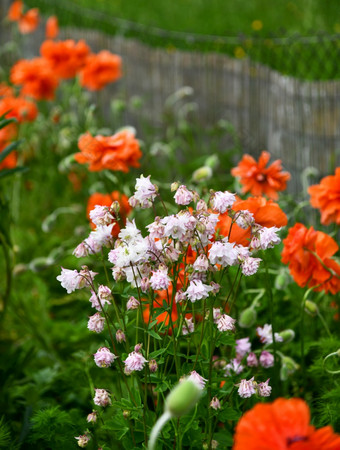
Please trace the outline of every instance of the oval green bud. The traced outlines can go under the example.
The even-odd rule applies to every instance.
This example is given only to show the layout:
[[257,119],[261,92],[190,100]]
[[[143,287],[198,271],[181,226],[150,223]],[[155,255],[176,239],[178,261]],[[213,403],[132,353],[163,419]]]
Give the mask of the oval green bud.
[[294,330],[290,329],[286,329],[279,333],[279,335],[283,338],[283,342],[286,343],[290,342],[295,338],[295,334]]
[[207,166],[204,166],[198,169],[193,172],[192,177],[193,181],[197,183],[208,180],[209,179],[212,177],[212,173],[213,173],[211,168]]
[[238,323],[239,326],[243,328],[249,328],[254,325],[257,319],[257,315],[256,311],[253,307],[249,307],[241,312]]
[[318,311],[318,307],[317,307],[316,303],[313,302],[309,300],[306,300],[304,306],[305,312],[312,316],[313,316],[317,315]]
[[165,410],[169,412],[172,416],[179,417],[186,414],[192,409],[199,399],[201,395],[202,391],[197,385],[196,383],[188,379],[186,379],[180,383],[171,391],[166,400],[165,405]]

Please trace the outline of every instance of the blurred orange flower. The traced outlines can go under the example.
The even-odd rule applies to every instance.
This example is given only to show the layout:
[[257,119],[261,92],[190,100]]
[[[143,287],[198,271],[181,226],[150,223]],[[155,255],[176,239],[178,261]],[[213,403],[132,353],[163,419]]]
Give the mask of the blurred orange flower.
[[68,79],[74,77],[77,73],[84,65],[90,49],[83,39],[78,42],[71,40],[60,41],[56,42],[52,40],[47,40],[42,43],[40,50],[40,54],[49,62],[52,69],[58,78]]
[[[285,213],[281,209],[278,204],[271,200],[268,200],[263,197],[250,197],[245,200],[237,199],[232,208],[233,211],[247,210],[253,214],[256,223],[265,227],[271,227],[275,226],[278,227],[286,226],[288,221]],[[235,223],[233,223],[229,239],[231,242],[235,242],[244,246],[248,246],[251,235],[251,231],[249,227],[247,230],[241,228]],[[232,222],[232,220],[227,213],[220,215],[220,220],[216,228],[218,229],[220,234],[224,236],[229,236],[230,229]]]
[[316,230],[312,227],[308,229],[301,223],[296,223],[289,231],[287,238],[283,240],[284,247],[282,253],[282,262],[289,265],[290,272],[296,283],[301,287],[308,285],[308,287],[315,287],[314,291],[329,291],[334,294],[340,291],[340,266],[336,261],[330,258],[337,252],[339,247],[335,241],[327,234]]
[[[15,123],[11,123],[6,126],[0,130],[0,153],[5,149],[12,139],[14,139],[17,135],[17,126]],[[10,169],[15,167],[17,163],[17,157],[16,152],[11,152],[0,164],[0,170],[5,169]]]
[[[87,218],[90,220],[91,228],[96,229],[95,225],[91,222],[89,214],[90,212],[96,205],[107,206],[109,207],[114,201],[118,201],[120,205],[119,217],[121,218],[123,224],[125,225],[126,219],[128,215],[132,209],[128,201],[128,197],[118,191],[114,191],[109,194],[94,193],[89,197],[87,205]],[[120,227],[118,223],[112,230],[112,236],[117,237],[120,231]]]
[[55,16],[51,16],[47,19],[45,29],[45,35],[47,39],[55,39],[59,33],[59,29],[58,18]]
[[15,0],[10,6],[9,10],[8,11],[8,19],[11,21],[19,21],[20,17],[21,18],[23,11],[23,2],[20,0]]
[[5,82],[0,82],[0,97],[14,96],[14,91],[12,87],[10,86]]
[[330,425],[317,430],[315,427],[310,425],[310,415],[309,408],[304,400],[297,398],[286,399],[279,398],[272,403],[259,403],[241,417],[236,427],[233,450],[333,450],[340,450],[340,435],[334,433]]
[[54,94],[58,84],[58,80],[48,62],[45,58],[35,58],[31,60],[19,60],[12,68],[10,78],[11,82],[16,85],[22,85],[21,93],[32,97],[38,100],[45,99],[50,100],[54,98]]
[[8,97],[0,98],[0,116],[5,114],[7,118],[16,118],[20,122],[28,121],[32,121],[36,118],[38,113],[38,109],[35,103],[26,99],[23,97],[6,96]]
[[270,158],[270,153],[263,150],[257,162],[252,156],[245,154],[237,166],[231,170],[232,175],[236,177],[240,177],[240,182],[243,187],[241,191],[245,193],[250,192],[251,194],[256,196],[265,195],[274,200],[278,198],[277,192],[285,190],[287,181],[290,179],[290,173],[282,171],[281,161],[277,160],[267,167],[266,166]]
[[333,222],[340,226],[340,167],[337,167],[334,175],[326,176],[320,182],[320,184],[314,185],[309,187],[308,192],[311,197],[310,202],[313,207],[320,209],[321,215],[321,224],[327,225]]
[[19,20],[18,24],[19,30],[22,34],[27,34],[32,32],[36,29],[38,25],[40,20],[39,11],[37,8],[34,8],[29,10],[24,14],[23,14]]
[[121,58],[117,55],[113,54],[107,50],[103,50],[97,54],[91,54],[87,59],[85,66],[80,73],[80,84],[90,90],[99,90],[105,87],[109,83],[115,81],[121,77]]
[[81,152],[75,154],[75,160],[81,164],[89,163],[89,171],[100,171],[106,169],[117,171],[129,172],[129,167],[139,167],[140,165],[138,161],[142,155],[138,141],[135,137],[133,132],[129,129],[124,129],[109,137],[99,135],[94,137],[88,132],[80,137],[78,141],[78,147]]

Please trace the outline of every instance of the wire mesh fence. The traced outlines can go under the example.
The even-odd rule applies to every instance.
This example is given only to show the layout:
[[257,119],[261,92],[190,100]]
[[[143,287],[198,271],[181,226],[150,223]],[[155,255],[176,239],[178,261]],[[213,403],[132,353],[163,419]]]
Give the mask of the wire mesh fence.
[[[102,13],[82,8],[70,2],[46,0],[32,0],[32,6],[39,6],[44,12],[57,14],[63,26],[61,38],[85,39],[94,51],[107,49],[122,56],[124,63],[124,75],[117,85],[106,87],[104,109],[109,105],[108,99],[115,97],[118,89],[125,100],[137,95],[143,99],[143,108],[140,114],[156,126],[160,120],[166,99],[174,92],[184,86],[192,86],[194,93],[193,100],[197,106],[197,117],[203,127],[224,119],[232,123],[240,139],[244,151],[257,156],[263,148],[269,150],[274,158],[283,159],[285,167],[293,175],[289,191],[295,194],[301,190],[301,171],[310,166],[317,167],[321,177],[333,171],[335,166],[340,164],[340,66],[338,62],[340,47],[339,36],[319,34],[311,37],[300,36],[256,38],[242,36],[232,37],[201,36],[170,32],[106,16]],[[43,38],[42,32],[25,38],[22,43],[26,57],[37,55]],[[141,117],[127,110],[125,119],[128,123],[138,127]],[[99,102],[104,99],[99,95]]]

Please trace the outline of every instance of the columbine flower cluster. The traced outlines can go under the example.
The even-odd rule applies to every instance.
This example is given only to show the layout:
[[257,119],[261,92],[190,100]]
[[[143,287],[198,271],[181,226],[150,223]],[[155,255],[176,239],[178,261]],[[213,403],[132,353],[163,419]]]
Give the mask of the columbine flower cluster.
[[[118,220],[116,204],[110,207],[96,205],[90,213],[90,218],[96,228],[73,252],[78,257],[86,256],[107,250],[107,264],[111,263],[112,287],[108,279],[105,285],[97,283],[94,278],[97,274],[83,266],[80,272],[62,268],[62,273],[57,278],[68,293],[86,287],[90,288],[89,302],[96,312],[89,318],[87,326],[90,331],[100,333],[107,327],[110,334],[112,349],[102,345],[93,356],[96,366],[110,370],[120,370],[122,378],[133,373],[138,378],[140,372],[152,374],[159,370],[160,361],[150,356],[150,341],[144,350],[141,343],[130,346],[129,320],[137,314],[147,325],[147,333],[159,333],[158,337],[170,334],[175,339],[185,339],[186,335],[195,335],[197,328],[203,337],[205,322],[209,321],[215,336],[236,331],[236,319],[226,313],[226,303],[216,296],[223,289],[223,277],[230,267],[238,267],[236,278],[242,274],[246,276],[254,275],[258,271],[261,259],[255,256],[257,251],[270,248],[280,242],[276,227],[266,228],[256,223],[252,214],[247,210],[233,211],[232,207],[236,199],[234,194],[229,192],[210,192],[209,198],[200,198],[198,193],[179,183],[173,184],[174,198],[179,210],[172,214],[168,213],[156,187],[149,178],[142,175],[136,182],[136,190],[129,202],[132,207],[144,209],[154,206],[155,200],[159,198],[166,214],[157,217],[145,227],[146,235],[138,228],[135,220],[127,220],[124,228],[113,236],[112,231]],[[270,351],[264,349],[259,356],[252,352],[249,338],[236,340],[236,357],[222,366],[225,376],[242,373],[244,366],[270,368],[274,363],[274,358]],[[229,215],[232,224],[250,231],[250,238],[247,245],[232,241],[230,233],[220,234],[218,225],[223,216]],[[269,380],[257,384],[253,378],[248,381],[242,378],[238,391],[240,396],[246,398],[256,393],[260,396],[270,396]],[[110,393],[104,389],[95,389],[94,405],[105,407],[111,404]],[[270,324],[257,329],[261,343],[268,345],[273,341]],[[201,389],[205,389],[206,378],[192,370],[189,376]],[[120,296],[118,305],[113,292],[124,292],[113,286],[121,282],[125,282],[124,295]],[[222,406],[217,396],[210,398],[210,407],[217,410]],[[124,347],[125,351],[120,356],[117,348]],[[111,310],[116,316],[114,321],[110,315]],[[136,341],[140,337],[137,327]],[[275,334],[275,339],[279,342],[280,336]],[[126,304],[120,304],[126,297]],[[161,306],[163,311],[156,313]]]

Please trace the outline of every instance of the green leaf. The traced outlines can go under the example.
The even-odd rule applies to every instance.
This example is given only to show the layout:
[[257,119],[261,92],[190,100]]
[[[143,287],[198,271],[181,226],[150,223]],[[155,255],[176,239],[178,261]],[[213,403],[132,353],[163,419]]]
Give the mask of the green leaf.
[[3,150],[0,153],[0,162],[1,162],[14,150],[23,142],[22,140],[18,140],[13,142],[9,145]]
[[22,167],[20,166],[12,169],[4,170],[0,171],[0,178],[4,178],[4,177],[12,175],[16,173],[23,173],[28,171],[30,169],[26,167]]
[[240,412],[230,407],[226,407],[218,416],[218,419],[223,422],[230,420],[237,420],[240,418],[241,414]]
[[235,340],[234,336],[226,332],[220,332],[216,340],[216,347],[220,347],[218,346],[223,345],[231,346],[235,345]]
[[149,354],[149,359],[154,359],[163,354],[166,350],[166,348],[162,348],[162,349],[157,350]]
[[147,333],[148,334],[154,338],[158,340],[162,340],[162,338],[153,330],[148,330],[146,331]]

